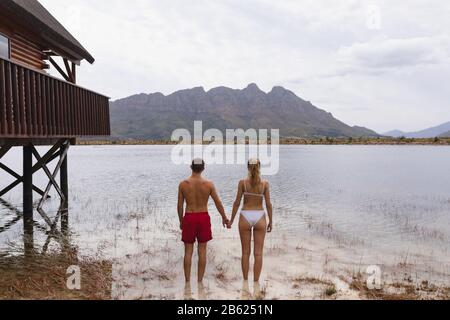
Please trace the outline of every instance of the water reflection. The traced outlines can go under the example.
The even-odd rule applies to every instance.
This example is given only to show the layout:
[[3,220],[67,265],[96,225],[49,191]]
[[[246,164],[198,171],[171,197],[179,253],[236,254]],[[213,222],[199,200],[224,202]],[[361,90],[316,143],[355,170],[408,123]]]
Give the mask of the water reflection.
[[16,208],[8,202],[0,198],[0,204],[11,212],[12,212],[14,216],[12,220],[8,222],[3,226],[0,227],[0,233],[6,232],[7,231],[13,226],[21,220],[23,216],[22,212]]
[[[69,214],[66,202],[61,204],[54,218],[52,220],[46,211],[42,209],[37,210],[47,225],[46,226],[34,220],[32,216],[24,216],[23,212],[9,202],[3,199],[0,199],[0,204],[5,208],[12,213],[13,218],[8,222],[4,226],[0,227],[0,233],[3,233],[7,231],[21,220],[23,221],[23,252],[25,257],[31,257],[38,253],[39,251],[35,245],[35,229],[46,235],[46,239],[42,247],[41,254],[47,253],[50,243],[52,239],[59,243],[62,253],[69,251],[74,252],[74,247],[70,245],[69,236]],[[58,230],[58,223],[61,219],[61,226]]]
[[34,239],[34,222],[32,218],[25,218],[23,219],[24,231],[23,237],[24,247],[24,253],[25,257],[33,257],[35,252]]
[[[112,262],[102,260],[98,257],[92,258],[79,257],[78,247],[71,243],[69,225],[69,212],[66,205],[62,204],[54,216],[50,215],[44,210],[37,211],[45,223],[38,222],[31,216],[27,217],[17,207],[4,200],[0,200],[0,205],[12,213],[12,219],[0,229],[0,233],[4,233],[21,220],[23,221],[23,247],[17,244],[19,237],[14,238],[10,248],[0,252],[0,299],[68,299],[110,299],[112,282]],[[80,269],[81,289],[75,291],[63,284],[68,284],[69,278],[68,270],[72,266],[76,266]],[[57,243],[59,247],[54,247],[51,243]],[[40,241],[43,235],[46,241]]]
[[[198,282],[197,292],[198,300],[207,300],[208,296],[207,291],[205,286],[202,282]],[[194,296],[191,284],[190,282],[186,282],[185,284],[183,296],[184,300],[194,300]]]

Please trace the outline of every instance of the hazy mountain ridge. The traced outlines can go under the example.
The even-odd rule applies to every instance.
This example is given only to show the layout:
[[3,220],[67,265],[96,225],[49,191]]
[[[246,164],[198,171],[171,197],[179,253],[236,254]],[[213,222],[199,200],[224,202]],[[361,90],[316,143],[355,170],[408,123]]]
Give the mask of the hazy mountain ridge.
[[448,131],[444,133],[439,136],[439,137],[446,138],[450,138],[450,131]]
[[255,84],[251,84],[246,88],[242,90],[223,87],[214,88],[206,92],[202,87],[178,91],[166,96],[160,93],[134,95],[126,98],[111,102],[111,117],[112,133],[114,137],[142,139],[169,139],[174,129],[180,128],[193,129],[194,120],[203,120],[203,129],[216,128],[222,130],[233,128],[280,129],[281,137],[313,137],[318,136],[341,137],[366,137],[379,136],[374,131],[361,127],[352,127],[334,118],[332,114],[318,108],[297,96],[292,92],[281,87],[275,87],[268,93],[263,92]]
[[396,137],[416,138],[428,138],[441,137],[439,136],[445,137],[449,137],[450,135],[450,122],[447,122],[440,125],[415,132],[404,132],[399,130],[395,130],[388,132],[382,135]]

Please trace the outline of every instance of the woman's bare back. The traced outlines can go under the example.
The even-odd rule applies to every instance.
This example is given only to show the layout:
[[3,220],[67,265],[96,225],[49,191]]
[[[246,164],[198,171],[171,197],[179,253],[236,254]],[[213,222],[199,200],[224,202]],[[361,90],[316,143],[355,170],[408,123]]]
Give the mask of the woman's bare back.
[[244,198],[242,210],[263,210],[263,203],[266,185],[266,181],[261,181],[258,185],[254,186],[251,185],[249,179],[245,179],[241,181],[240,186],[242,188],[243,198]]

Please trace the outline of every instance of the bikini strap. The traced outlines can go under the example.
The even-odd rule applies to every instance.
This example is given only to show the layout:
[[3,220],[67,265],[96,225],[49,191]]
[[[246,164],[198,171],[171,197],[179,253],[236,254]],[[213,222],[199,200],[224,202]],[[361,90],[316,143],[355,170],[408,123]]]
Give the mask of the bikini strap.
[[252,193],[248,192],[247,186],[247,182],[245,178],[244,181],[244,196],[245,194],[249,195],[262,196],[263,198],[265,190],[264,183],[263,181],[261,182],[262,188],[260,189],[260,193]]

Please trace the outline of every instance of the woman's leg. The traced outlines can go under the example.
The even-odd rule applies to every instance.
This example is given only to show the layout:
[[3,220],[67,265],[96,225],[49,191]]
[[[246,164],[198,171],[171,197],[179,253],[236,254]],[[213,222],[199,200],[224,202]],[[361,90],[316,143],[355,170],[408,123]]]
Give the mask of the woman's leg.
[[261,273],[263,261],[263,256],[264,242],[267,229],[267,223],[265,217],[264,217],[255,225],[253,230],[254,242],[254,281],[257,282],[259,281]]
[[242,248],[242,261],[241,259],[242,271],[244,280],[248,280],[249,267],[249,263],[251,250],[251,226],[243,216],[240,216],[239,226],[239,230]]

